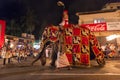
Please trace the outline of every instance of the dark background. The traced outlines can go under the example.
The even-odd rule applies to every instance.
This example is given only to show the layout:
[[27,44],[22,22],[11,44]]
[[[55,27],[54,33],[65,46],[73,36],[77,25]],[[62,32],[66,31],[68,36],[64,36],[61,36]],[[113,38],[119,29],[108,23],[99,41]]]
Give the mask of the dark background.
[[58,1],[62,1],[65,5],[65,9],[67,9],[69,13],[70,23],[75,23],[76,25],[78,18],[75,14],[77,12],[81,12],[92,11],[101,10],[104,6],[107,3],[116,2],[120,2],[120,0],[0,0],[0,19],[3,19],[7,21],[8,24],[10,20],[14,19],[19,22],[19,20],[22,18],[20,17],[25,15],[28,8],[32,10],[33,12],[34,17],[35,15],[35,24],[36,26],[34,32],[33,30],[33,34],[35,34],[38,39],[39,33],[42,29],[40,29],[47,25],[50,24],[58,25],[61,21],[62,17],[63,7],[59,7],[57,4]]

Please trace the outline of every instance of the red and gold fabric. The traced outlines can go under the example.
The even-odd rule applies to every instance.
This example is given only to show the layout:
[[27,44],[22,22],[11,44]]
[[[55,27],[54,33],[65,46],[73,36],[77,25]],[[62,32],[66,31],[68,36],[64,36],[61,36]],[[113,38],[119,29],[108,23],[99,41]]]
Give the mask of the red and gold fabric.
[[88,29],[83,27],[81,27],[81,56],[80,60],[81,64],[88,65],[90,65],[90,50],[89,37],[89,33],[90,33]]
[[59,28],[54,26],[50,26],[52,27],[49,27],[48,32],[48,34],[50,41],[55,42],[58,40],[59,30]]
[[80,60],[81,64],[85,65],[89,65],[90,61],[90,59],[89,54],[81,54]]

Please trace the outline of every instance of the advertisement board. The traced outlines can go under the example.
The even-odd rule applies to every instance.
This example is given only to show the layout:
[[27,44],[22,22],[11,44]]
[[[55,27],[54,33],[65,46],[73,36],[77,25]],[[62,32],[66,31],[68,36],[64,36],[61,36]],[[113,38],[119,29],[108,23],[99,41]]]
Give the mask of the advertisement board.
[[107,27],[106,23],[98,23],[94,24],[82,24],[81,26],[88,28],[90,31],[95,32],[103,31],[107,31]]
[[120,22],[107,22],[107,30],[120,30]]

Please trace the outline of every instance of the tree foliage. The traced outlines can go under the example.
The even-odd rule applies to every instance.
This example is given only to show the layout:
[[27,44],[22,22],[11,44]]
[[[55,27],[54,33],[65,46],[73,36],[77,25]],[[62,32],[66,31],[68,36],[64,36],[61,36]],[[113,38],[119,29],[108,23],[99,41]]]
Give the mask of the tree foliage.
[[32,34],[33,30],[34,32],[35,26],[35,17],[33,13],[33,9],[32,11],[29,7],[26,13],[26,15],[21,18],[21,23],[20,21],[21,25],[22,31],[26,33]]
[[6,34],[9,35],[17,36],[21,36],[22,31],[19,24],[17,23],[15,19],[12,19],[8,24],[6,28]]

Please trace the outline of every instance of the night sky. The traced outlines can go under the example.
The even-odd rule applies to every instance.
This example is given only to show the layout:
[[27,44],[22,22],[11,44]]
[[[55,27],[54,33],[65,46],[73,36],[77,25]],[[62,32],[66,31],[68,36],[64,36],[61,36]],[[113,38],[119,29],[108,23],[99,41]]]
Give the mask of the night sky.
[[26,10],[29,8],[33,10],[34,11],[34,15],[37,17],[36,20],[36,30],[34,32],[35,36],[37,34],[39,34],[39,32],[43,24],[52,24],[57,25],[61,22],[62,16],[62,14],[63,8],[58,6],[57,3],[58,1],[62,1],[65,5],[65,10],[66,8],[69,12],[70,20],[71,23],[76,23],[77,18],[78,19],[75,15],[76,12],[83,12],[90,11],[94,11],[102,9],[102,8],[106,3],[113,2],[120,2],[120,0],[0,0],[0,19],[4,19],[4,20],[8,21],[12,19],[17,19],[26,14]]

